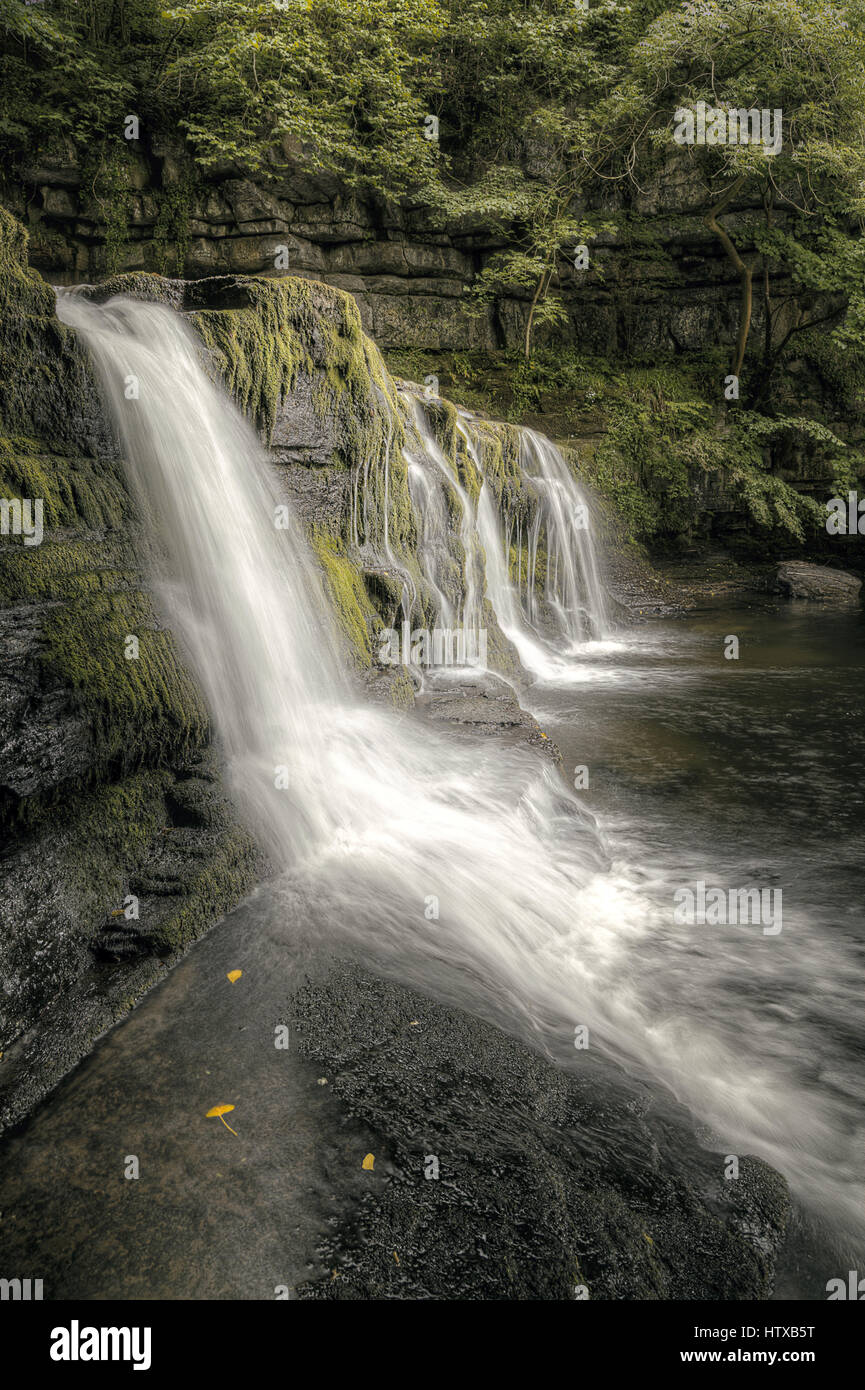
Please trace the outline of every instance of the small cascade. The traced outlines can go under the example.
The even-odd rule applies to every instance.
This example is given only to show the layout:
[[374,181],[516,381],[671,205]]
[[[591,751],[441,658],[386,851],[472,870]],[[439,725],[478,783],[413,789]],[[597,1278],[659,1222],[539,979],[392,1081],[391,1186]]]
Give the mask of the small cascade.
[[461,633],[464,652],[470,655],[474,666],[485,666],[486,643],[483,639],[484,558],[477,527],[475,506],[437,440],[419,399],[407,392],[401,396],[410,420],[412,445],[405,450],[409,466],[412,498],[420,534],[419,558],[424,575],[434,595],[438,596],[437,621],[443,628]]
[[[597,549],[592,539],[590,507],[561,453],[550,440],[530,429],[522,429],[522,468],[538,493],[539,503],[529,531],[527,575],[527,610],[529,621],[538,624],[545,604],[553,613],[556,632],[573,646],[608,635],[610,624],[607,598],[600,579]],[[546,556],[544,592],[539,597],[536,586],[537,560],[539,544],[545,544]]]
[[[516,649],[521,664],[532,679],[560,679],[587,643],[606,637],[611,623],[592,534],[590,507],[564,457],[551,441],[533,431],[492,426],[461,410],[456,421],[457,446],[452,458],[444,450],[429,415],[429,401],[408,387],[400,393],[405,441],[402,451],[417,534],[416,561],[420,574],[413,578],[407,558],[395,556],[389,544],[385,519],[375,520],[369,462],[356,473],[353,484],[352,538],[365,565],[380,565],[403,575],[403,621],[459,632],[468,652],[486,652],[485,603],[489,603],[499,627]],[[508,430],[517,443],[510,474],[503,478],[498,430]],[[390,456],[384,460],[384,496],[389,507]],[[462,470],[459,451],[463,451],[468,466]],[[392,423],[392,437],[401,427]]]

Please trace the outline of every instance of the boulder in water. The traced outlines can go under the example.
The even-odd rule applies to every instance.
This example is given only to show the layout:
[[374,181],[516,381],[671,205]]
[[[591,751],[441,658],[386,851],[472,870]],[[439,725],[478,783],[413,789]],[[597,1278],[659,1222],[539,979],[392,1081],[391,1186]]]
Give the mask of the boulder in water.
[[855,602],[859,597],[862,581],[852,573],[802,561],[789,561],[779,565],[773,587],[774,591],[789,599],[799,599],[827,603],[844,603]]

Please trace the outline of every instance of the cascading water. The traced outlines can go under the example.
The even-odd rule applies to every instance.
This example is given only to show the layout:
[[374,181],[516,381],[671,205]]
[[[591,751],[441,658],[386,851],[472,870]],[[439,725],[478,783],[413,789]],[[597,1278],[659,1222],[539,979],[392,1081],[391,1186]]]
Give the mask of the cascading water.
[[[589,505],[560,451],[550,441],[530,430],[520,430],[520,470],[532,508],[525,522],[502,509],[487,476],[484,444],[469,413],[463,411],[456,425],[460,439],[483,485],[476,505],[439,444],[425,412],[425,398],[404,389],[401,398],[407,412],[410,443],[405,449],[410,491],[419,533],[418,559],[440,622],[446,629],[456,625],[471,639],[482,629],[484,588],[501,629],[515,646],[524,669],[536,678],[566,680],[574,674],[571,658],[588,643],[606,638],[610,627],[608,604],[600,578]],[[454,555],[452,511],[458,515],[459,563]],[[366,509],[370,483],[367,468],[363,481],[363,505]],[[539,554],[543,554],[545,574],[538,583]],[[516,554],[516,575],[511,574],[510,553]]]
[[[805,1085],[784,1041],[783,1025],[745,1011],[733,1026],[713,1026],[702,987],[705,963],[647,889],[652,868],[621,863],[553,770],[527,750],[499,747],[493,759],[470,743],[358,701],[341,674],[310,557],[300,533],[274,525],[277,496],[256,437],[201,367],[196,340],[181,318],[163,307],[118,299],[98,308],[81,297],[60,295],[58,315],[82,334],[96,362],[150,532],[165,605],[206,693],[239,805],[279,869],[286,933],[296,921],[350,941],[422,987],[468,1005],[564,1057],[577,1024],[589,1025],[594,1049],[641,1075],[667,1084],[737,1152],[756,1151],[780,1168],[811,1205],[852,1226],[861,1218],[856,1136],[846,1135],[831,1098]],[[509,580],[500,525],[488,483],[483,484],[476,523],[487,555],[486,586],[504,628],[531,632]],[[553,583],[562,622],[578,623],[562,519],[562,550]],[[564,505],[563,481],[531,440],[551,517]],[[842,942],[822,955],[823,969],[847,970]],[[671,1013],[665,979],[665,966],[676,973],[675,1010]],[[139,399],[126,400],[123,384],[130,374],[138,379]],[[425,917],[430,896],[438,901],[438,919]],[[289,788],[276,784],[279,767],[289,770]]]
[[[437,626],[459,634],[462,641],[462,655],[475,671],[486,667],[483,615],[483,555],[473,504],[446,459],[427,420],[421,400],[406,391],[400,396],[407,413],[410,443],[405,450],[410,494],[419,534],[418,559],[435,605]],[[452,513],[455,508],[459,518],[458,531],[459,555],[453,543]]]
[[607,598],[600,579],[596,550],[591,535],[589,506],[559,450],[546,438],[527,428],[522,433],[523,450],[522,465],[541,497],[530,531],[528,582],[530,618],[537,615],[536,580],[536,560],[540,535],[546,538],[546,576],[544,599],[554,611],[559,632],[575,648],[585,641],[606,636],[610,626]]

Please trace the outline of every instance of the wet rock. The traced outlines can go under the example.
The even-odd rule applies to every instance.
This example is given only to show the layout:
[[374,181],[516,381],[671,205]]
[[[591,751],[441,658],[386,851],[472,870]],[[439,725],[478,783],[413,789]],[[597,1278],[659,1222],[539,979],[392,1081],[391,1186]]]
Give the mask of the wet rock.
[[858,577],[848,572],[802,561],[789,561],[779,565],[773,586],[777,592],[789,599],[798,599],[831,604],[857,602],[863,582]]
[[653,1112],[651,1099],[611,1073],[583,1065],[566,1072],[491,1025],[341,963],[299,989],[292,1006],[304,1055],[313,1058],[352,1117],[376,1135],[374,1152],[387,1154],[389,1181],[340,1224],[324,1255],[333,1274],[300,1287],[299,1297],[310,1299],[721,1299],[766,1298],[771,1290],[773,1258],[789,1219],[789,1201],[784,1180],[756,1158],[743,1158],[740,1183],[723,1181],[721,1157],[698,1148],[684,1115]]
[[91,943],[91,948],[96,956],[102,959],[116,962],[132,959],[149,953],[149,945],[136,928],[110,920]]

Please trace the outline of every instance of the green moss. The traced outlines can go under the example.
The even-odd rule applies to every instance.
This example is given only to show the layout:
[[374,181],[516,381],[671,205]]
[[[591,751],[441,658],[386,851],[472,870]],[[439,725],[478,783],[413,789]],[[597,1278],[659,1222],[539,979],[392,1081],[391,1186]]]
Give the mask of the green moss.
[[54,314],[54,293],[37,273],[29,268],[27,256],[28,238],[25,228],[4,208],[0,206],[0,322],[7,324],[11,321],[19,327],[24,316],[49,317]]
[[[529,551],[526,545],[517,546],[512,543],[509,548],[508,559],[509,576],[512,583],[526,585],[529,565]],[[538,593],[543,593],[546,578],[547,556],[546,550],[538,546],[535,559],[535,586]]]
[[205,857],[198,851],[189,859],[183,878],[183,898],[148,929],[148,923],[143,923],[152,949],[159,954],[173,953],[184,948],[200,936],[216,920],[234,907],[243,895],[250,890],[262,870],[261,856],[251,836],[241,828],[233,826],[210,843],[209,852]]
[[71,458],[29,451],[35,447],[32,441],[0,438],[0,496],[42,498],[44,502],[44,528],[74,527],[95,530],[121,527],[133,514],[131,501],[113,466],[93,459]]
[[[47,613],[43,629],[43,664],[46,675],[72,690],[96,735],[100,759],[128,768],[144,760],[163,762],[202,744],[208,738],[209,720],[200,692],[179,658],[173,634],[160,630],[149,596],[137,591],[114,593],[96,592]],[[139,658],[125,659],[126,638],[131,634],[139,639]]]
[[196,309],[189,317],[213,357],[225,383],[242,410],[251,417],[267,439],[271,439],[279,408],[302,369],[314,379],[314,405],[320,416],[337,416],[342,424],[341,461],[347,467],[362,461],[383,440],[383,418],[396,408],[395,393],[376,348],[363,335],[358,308],[351,297],[313,281],[296,278],[232,277],[226,292],[231,307]]
[[0,605],[7,605],[25,598],[58,599],[72,599],[95,593],[133,587],[139,580],[135,570],[128,566],[129,557],[127,547],[115,542],[106,543],[65,540],[59,542],[44,541],[39,547],[26,547],[15,544],[0,545]]
[[229,311],[204,310],[194,313],[192,320],[204,343],[213,354],[226,386],[244,413],[249,415],[270,440],[280,404],[291,388],[305,352],[292,326],[284,320],[279,299],[275,295],[263,298],[263,309],[247,307]]
[[347,555],[342,541],[325,531],[317,530],[312,534],[312,545],[325,579],[328,594],[340,629],[347,640],[354,659],[360,668],[369,668],[372,664],[371,633],[377,625],[376,613],[357,568]]
[[415,689],[410,676],[404,668],[400,668],[394,673],[390,686],[390,696],[393,706],[400,710],[409,709],[414,706],[415,698]]
[[525,481],[520,464],[521,454],[521,439],[519,430],[513,426],[480,420],[476,425],[484,475],[497,500],[499,507],[513,517],[520,516],[527,519],[533,505],[534,498]]
[[70,881],[84,888],[103,877],[107,861],[117,861],[116,887],[107,894],[108,901],[118,903],[124,882],[140,860],[144,849],[165,824],[164,794],[172,779],[171,774],[162,769],[136,773],[121,782],[98,786],[84,796],[80,794],[66,802],[67,814],[77,822],[76,848],[65,861],[65,874]]

